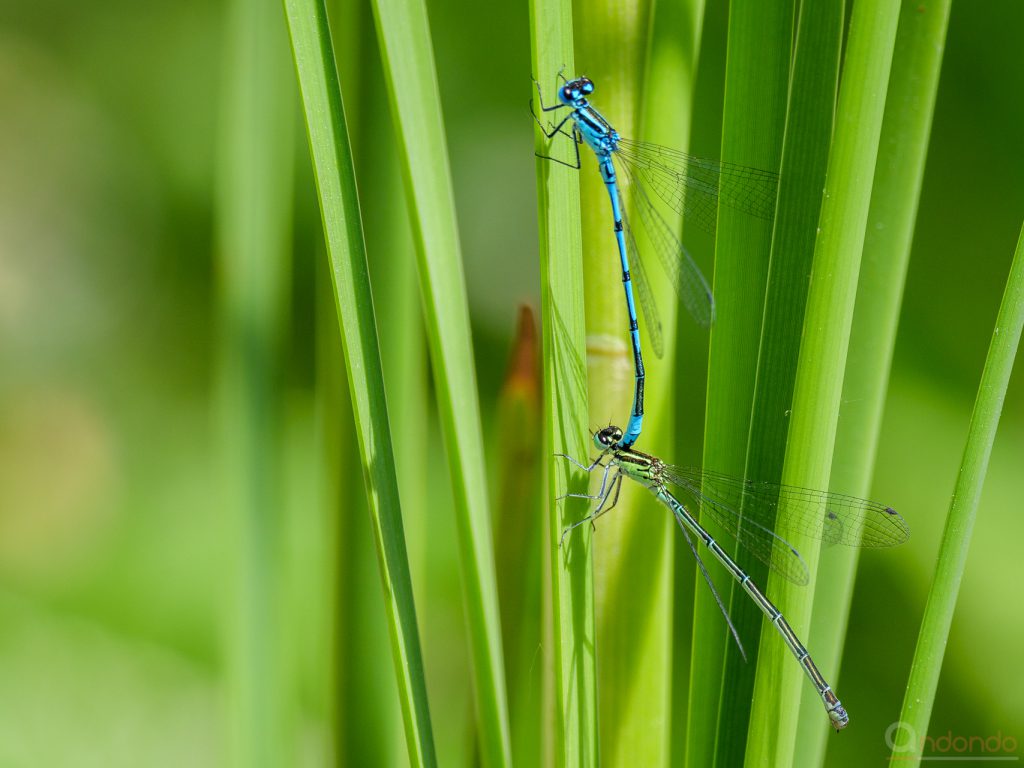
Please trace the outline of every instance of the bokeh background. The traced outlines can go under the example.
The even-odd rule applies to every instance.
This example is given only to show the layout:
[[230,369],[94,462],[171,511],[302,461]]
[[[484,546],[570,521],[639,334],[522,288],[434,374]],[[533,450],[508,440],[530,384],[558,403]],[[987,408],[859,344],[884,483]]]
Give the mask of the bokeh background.
[[[224,154],[226,7],[217,2],[7,2],[0,4],[0,766],[221,766],[229,752],[231,581],[240,521],[227,511],[221,302],[216,242],[217,173]],[[885,760],[884,729],[896,716],[990,334],[1024,211],[1024,62],[1019,45],[1024,6],[1015,0],[954,4],[877,465],[874,495],[894,502],[911,524],[912,540],[898,550],[863,558],[840,685],[846,697],[878,703],[862,715],[863,729],[840,736],[828,755],[839,765]],[[287,764],[325,765],[335,740],[356,764],[400,764],[404,758],[372,552],[357,461],[341,481],[345,557],[333,572],[322,550],[322,418],[314,327],[325,255],[297,94],[293,85],[294,229],[279,372],[274,389],[282,586],[286,629],[305,637],[285,647],[295,661],[285,690],[293,750]],[[492,454],[499,439],[496,403],[510,356],[519,304],[538,304],[537,229],[530,96],[528,4],[428,1],[455,184],[486,438]],[[1023,577],[1024,379],[1017,372],[1008,395],[951,634],[930,733],[1024,737],[1024,615],[1017,589]],[[423,415],[425,465],[411,554],[439,754],[444,766],[473,762],[472,707],[452,521],[435,416]],[[365,660],[345,689],[374,727],[333,715],[324,698],[327,651],[307,638],[325,630],[322,575],[336,574],[343,603],[366,619],[347,638],[349,657]],[[716,157],[725,46],[725,2],[708,2],[692,151]],[[333,4],[337,17],[359,20],[338,32],[339,54],[371,74],[379,68],[369,9]],[[394,143],[387,120],[351,113],[361,186],[391,162],[373,147]],[[379,224],[366,212],[371,269],[377,246],[409,250],[400,208]],[[421,347],[417,372],[429,404],[429,377]],[[682,423],[697,423],[698,400],[683,407]],[[373,274],[376,291],[392,274],[381,268]],[[681,455],[701,441],[680,435]]]

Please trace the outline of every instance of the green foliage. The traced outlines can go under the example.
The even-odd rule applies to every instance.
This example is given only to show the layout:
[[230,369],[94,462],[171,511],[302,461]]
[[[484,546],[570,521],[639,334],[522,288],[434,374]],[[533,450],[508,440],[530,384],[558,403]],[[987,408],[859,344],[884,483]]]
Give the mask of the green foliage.
[[[928,13],[920,13],[920,4],[908,0],[902,4],[883,122],[843,388],[843,415],[838,428],[831,478],[832,488],[869,498],[901,303],[923,176],[950,6],[948,2],[930,5]],[[837,672],[845,639],[858,552],[852,548],[823,560],[814,600],[812,624],[808,642],[821,669]],[[829,731],[820,721],[820,700],[805,688],[802,698],[796,764],[821,764]],[[833,684],[842,687],[838,674]]]
[[304,108],[332,272],[337,311],[373,525],[373,533],[379,561],[410,762],[416,766],[432,766],[436,763],[411,581],[405,543],[381,364],[352,162],[331,37],[323,0],[290,0],[285,4]]
[[927,732],[953,617],[975,525],[979,503],[1000,418],[1024,323],[1024,229],[1022,229],[998,314],[983,371],[959,474],[946,521],[934,575],[923,618],[899,721],[900,725],[893,737],[893,759],[916,767],[922,759],[920,735]]
[[[830,152],[793,393],[782,480],[790,486],[814,488],[828,487],[858,277],[873,179],[863,168],[875,168],[886,92],[876,84],[888,80],[899,10],[890,3],[864,1],[854,6],[836,111],[836,128]],[[793,761],[799,707],[794,705],[806,684],[803,671],[778,637],[763,634],[752,709],[747,761],[788,766]],[[777,594],[797,635],[807,635],[814,591],[796,588],[773,574],[768,583],[769,593]],[[813,575],[818,561],[818,544],[780,525],[783,537],[798,546]]]
[[295,734],[291,733],[293,692],[288,687],[286,636],[278,630],[286,613],[284,548],[280,546],[287,523],[279,509],[283,481],[278,449],[284,427],[279,375],[289,320],[288,306],[292,195],[292,109],[294,94],[279,4],[273,0],[253,4],[232,2],[226,33],[226,81],[220,145],[223,155],[218,171],[218,243],[221,315],[220,423],[226,498],[240,541],[233,577],[233,611],[227,655],[230,660],[231,759],[236,766],[270,767],[283,763]]
[[497,592],[483,458],[483,447],[469,317],[447,151],[429,27],[424,0],[375,0],[373,5],[393,119],[397,129],[403,173],[416,242],[426,330],[455,503],[455,517],[475,688],[481,755],[486,766],[503,766],[510,761],[510,743]]
[[[540,237],[542,342],[542,370],[544,398],[544,457],[548,471],[546,529],[551,584],[550,588],[553,695],[543,711],[552,723],[550,759],[558,766],[598,766],[597,693],[591,535],[585,526],[560,547],[562,531],[573,521],[586,515],[587,503],[578,499],[556,501],[568,493],[586,493],[587,481],[556,455],[587,456],[587,378],[585,357],[579,190],[576,174],[562,165],[538,158],[535,165]],[[533,0],[530,5],[531,64],[538,79],[566,64],[573,67],[571,4],[565,0]],[[537,154],[548,155],[548,142],[537,127],[534,132],[534,147]],[[547,100],[554,96],[548,86]]]
[[[756,381],[766,283],[772,246],[772,224],[723,207],[719,212],[713,289],[716,302],[716,320],[711,333],[704,435],[704,465],[710,468],[743,477],[751,434],[751,411]],[[730,8],[721,159],[769,171],[779,170],[790,67],[793,8],[792,2],[744,2]],[[717,604],[699,576],[695,586],[687,755],[687,765],[711,765],[719,748],[726,764],[737,762],[736,754],[725,754],[728,749],[742,750],[750,682],[740,683],[740,677],[752,675],[754,666],[744,667],[740,676],[723,676],[732,642]],[[745,607],[737,613],[750,646],[762,621]],[[715,562],[707,565],[715,583],[732,590],[729,573]],[[708,528],[717,537],[716,526]]]
[[[901,717],[918,735],[1015,735],[1024,615],[1005,608],[1024,523],[1018,513],[1022,381],[1007,380],[1021,283],[1018,252],[995,335],[991,332],[1024,202],[1024,109],[1016,40],[1024,9],[1013,0],[968,5],[922,0],[895,4],[722,1],[469,3],[453,0],[322,3],[77,5],[13,4],[4,15],[0,274],[0,765],[47,765],[185,765],[613,765],[868,765],[891,756],[885,733]],[[588,430],[626,417],[633,378],[608,200],[585,146],[579,171],[530,156],[546,149],[526,110],[535,74],[549,103],[561,67],[596,80],[595,104],[624,135],[781,172],[777,219],[769,224],[722,210],[717,242],[681,223],[687,245],[719,293],[711,347],[651,267],[668,350],[657,360],[640,317],[648,375],[642,451],[693,464],[754,476],[823,486],[893,504],[910,522],[911,541],[893,552],[822,550],[815,589],[791,589],[758,575],[850,712],[850,729],[835,736],[813,691],[775,633],[722,572],[714,575],[752,659],[744,666],[672,520],[639,486],[625,489],[618,508],[557,546],[564,526],[587,515],[585,474],[554,454],[593,457]],[[539,307],[539,366],[525,330],[510,355],[518,305]],[[969,435],[970,407],[988,344],[993,342]],[[285,19],[291,19],[302,100],[297,98]],[[552,153],[569,160],[573,147],[561,136]],[[843,6],[855,15],[841,40]]]

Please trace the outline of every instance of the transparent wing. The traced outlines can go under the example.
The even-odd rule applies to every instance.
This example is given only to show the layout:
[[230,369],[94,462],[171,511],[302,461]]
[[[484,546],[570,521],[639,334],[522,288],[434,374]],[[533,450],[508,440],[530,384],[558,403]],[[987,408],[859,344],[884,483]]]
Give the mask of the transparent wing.
[[631,167],[635,174],[675,211],[711,234],[715,232],[719,203],[759,218],[771,219],[774,214],[779,177],[776,173],[734,164],[698,158],[679,151],[649,143],[620,139],[615,154]]
[[700,326],[709,327],[714,319],[714,305],[712,292],[700,269],[664,219],[654,206],[635,171],[627,165],[623,167],[629,182],[629,193],[632,210],[636,212],[646,231],[663,269],[682,304]]
[[807,567],[794,547],[773,531],[784,526],[829,544],[869,547],[883,547],[897,545],[909,539],[909,528],[905,520],[891,507],[855,497],[755,480],[745,480],[704,469],[669,466],[663,471],[666,480],[684,491],[702,513],[710,517],[750,553],[789,580],[799,584],[808,582]]
[[663,331],[657,307],[650,284],[638,252],[634,236],[624,212],[623,220],[629,254],[631,258],[630,267],[631,279],[636,288],[637,295],[643,316],[648,340],[655,354],[659,358],[663,357],[664,351]]

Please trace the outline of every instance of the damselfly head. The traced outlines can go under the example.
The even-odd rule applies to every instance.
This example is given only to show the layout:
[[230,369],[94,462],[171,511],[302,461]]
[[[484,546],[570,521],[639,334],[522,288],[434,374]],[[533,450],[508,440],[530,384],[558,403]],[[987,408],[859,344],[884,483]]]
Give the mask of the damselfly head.
[[568,106],[577,106],[581,104],[589,94],[593,93],[594,89],[594,83],[585,76],[582,76],[573,80],[567,82],[559,91],[559,98],[562,103]]
[[623,434],[622,430],[616,426],[608,426],[597,432],[594,436],[595,445],[599,450],[604,451],[610,449],[622,440]]

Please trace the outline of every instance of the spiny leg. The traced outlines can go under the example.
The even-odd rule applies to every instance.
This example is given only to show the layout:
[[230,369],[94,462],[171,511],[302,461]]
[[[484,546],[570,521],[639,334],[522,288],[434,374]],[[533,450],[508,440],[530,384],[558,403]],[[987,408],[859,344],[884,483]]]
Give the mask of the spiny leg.
[[[572,139],[575,153],[575,163],[570,163],[553,156],[545,155],[535,152],[535,157],[552,161],[578,171],[581,167],[579,146],[582,140],[578,138],[578,133],[574,125],[572,136],[566,133],[561,129],[565,122],[572,118],[572,113],[564,119],[549,133],[545,131],[543,125],[541,125],[542,130],[549,140],[548,147],[552,143],[554,135],[559,133]],[[539,120],[536,121],[540,124]]]
[[[583,496],[579,496],[586,498],[601,498],[601,502],[593,513],[569,526],[564,530],[560,540],[559,546],[561,547],[567,535],[576,528],[588,522],[594,524],[597,518],[614,508],[618,501],[623,479],[621,471],[613,478],[611,485],[603,495],[599,494],[595,497]],[[614,490],[614,497],[609,505],[606,509],[604,506]]]
[[723,615],[733,637],[745,662],[748,660],[741,640],[728,612],[693,542],[683,522],[676,516],[677,522],[705,580],[709,587],[719,608]]
[[658,493],[658,497],[672,509],[678,520],[700,539],[722,565],[726,567],[745,592],[752,598],[762,612],[775,627],[818,693],[834,728],[838,731],[849,724],[848,714],[839,699],[821,674],[810,655],[780,611],[763,593],[735,561],[731,558],[678,500],[662,488]]
[[[540,104],[542,112],[546,112],[555,111],[562,108],[568,108],[568,105],[561,103],[548,107],[544,105],[541,87],[537,80],[531,76],[531,79],[537,89],[538,95],[538,100]],[[561,71],[560,69],[559,75],[561,75]]]
[[557,453],[553,456],[566,459],[577,467],[588,473],[592,472],[597,466],[605,466],[600,463],[604,457],[603,454],[593,461],[589,466],[585,466],[567,454]]
[[[556,124],[549,122],[545,125],[536,113],[534,109],[532,98],[529,103],[531,114],[536,122],[541,128],[545,136],[550,139],[557,133],[561,133],[566,136],[572,138],[572,137],[561,129],[564,124],[572,118],[572,112]],[[553,107],[549,109],[556,109],[559,107]],[[563,107],[567,105],[559,105]]]
[[[582,494],[568,493],[556,499],[557,502],[565,498],[583,498],[593,500],[603,499],[605,495],[605,489],[609,472],[613,468],[611,464],[604,466],[604,472],[602,478],[601,486],[597,494]],[[571,459],[575,464],[589,473],[594,466],[593,464],[589,470]]]
[[[536,153],[535,156],[541,159],[547,159],[577,170],[581,167],[579,153],[579,144],[581,140],[576,134],[575,127],[572,134],[566,133],[563,129],[564,124],[573,118],[574,110],[567,115],[556,125],[550,123],[546,125],[541,121],[534,108],[533,99],[529,103],[531,114],[547,139],[552,140],[557,133],[573,139],[576,156],[576,163],[572,164],[555,157]],[[542,112],[550,112],[569,107],[568,105],[559,103],[550,107],[544,105],[541,87],[536,79],[531,78],[537,90],[540,107]]]

